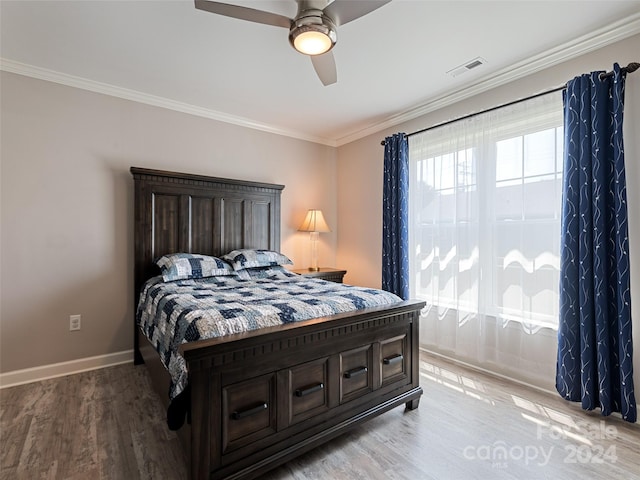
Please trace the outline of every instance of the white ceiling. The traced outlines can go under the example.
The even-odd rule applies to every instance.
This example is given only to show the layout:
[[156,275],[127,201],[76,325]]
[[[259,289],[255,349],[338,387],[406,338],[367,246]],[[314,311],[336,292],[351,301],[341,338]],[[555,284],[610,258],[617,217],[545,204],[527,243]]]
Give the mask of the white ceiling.
[[[339,83],[324,87],[317,78],[309,59],[293,50],[287,41],[288,30],[211,14],[194,8],[193,0],[104,1],[1,1],[0,6],[0,53],[2,69],[234,123],[329,145],[340,145],[429,111],[451,98],[460,98],[640,32],[640,1],[585,0],[557,1],[455,1],[395,0],[373,12],[338,29],[338,43],[334,49]],[[294,17],[297,8],[293,0],[227,1]],[[488,63],[455,78],[445,73],[479,56]]]

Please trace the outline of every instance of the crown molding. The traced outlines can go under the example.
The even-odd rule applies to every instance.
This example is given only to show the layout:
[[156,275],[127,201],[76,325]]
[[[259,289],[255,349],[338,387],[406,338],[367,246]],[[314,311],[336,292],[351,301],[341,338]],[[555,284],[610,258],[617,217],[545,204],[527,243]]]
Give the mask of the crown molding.
[[435,98],[410,109],[394,114],[381,121],[338,138],[325,138],[287,129],[245,118],[153,95],[18,62],[0,57],[0,70],[137,102],[274,134],[333,147],[338,147],[390,128],[532,74],[640,33],[640,12],[571,41],[549,50],[545,51],[484,78],[471,85]]
[[545,51],[481,79],[476,83],[453,92],[440,96],[420,105],[393,115],[384,120],[346,136],[336,139],[337,146],[341,146],[443,108],[497,87],[525,77],[574,58],[601,48],[634,35],[640,33],[640,13],[638,13],[554,48]]
[[310,135],[300,132],[285,129],[246,118],[225,113],[153,95],[84,78],[63,73],[19,62],[4,58],[0,58],[0,70],[33,78],[47,81],[140,103],[176,111],[235,125],[278,135],[330,146],[337,146],[334,140]]

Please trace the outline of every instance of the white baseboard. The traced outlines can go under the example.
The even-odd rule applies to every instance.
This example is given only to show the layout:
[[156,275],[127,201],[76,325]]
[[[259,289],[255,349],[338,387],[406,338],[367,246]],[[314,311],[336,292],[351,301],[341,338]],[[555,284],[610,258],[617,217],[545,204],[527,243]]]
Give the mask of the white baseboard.
[[519,384],[532,389],[551,395],[557,395],[557,393],[549,389],[532,384],[482,367],[477,365],[460,360],[456,358],[433,351],[423,347],[420,347],[421,350],[431,355],[442,358],[451,362],[498,378]]
[[117,365],[125,363],[133,362],[133,350],[125,351],[79,359],[70,361],[2,373],[0,373],[0,389],[39,381],[78,373]]
[[[551,390],[510,377],[461,360],[436,352],[423,347],[418,348],[429,354],[446,360],[459,365],[496,377],[522,385],[549,395],[555,397],[559,396],[558,392]],[[636,404],[636,410],[640,413],[640,404]],[[620,412],[614,412],[613,415],[621,417]]]

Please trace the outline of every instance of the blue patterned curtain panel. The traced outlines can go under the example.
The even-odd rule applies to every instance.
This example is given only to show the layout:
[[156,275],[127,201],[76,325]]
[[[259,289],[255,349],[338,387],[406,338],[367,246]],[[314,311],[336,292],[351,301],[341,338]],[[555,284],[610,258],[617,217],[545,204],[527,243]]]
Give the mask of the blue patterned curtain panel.
[[561,396],[570,401],[581,401],[583,409],[590,410],[600,407],[603,416],[618,411],[626,421],[635,422],[637,414],[633,383],[630,271],[623,138],[622,134],[625,75],[615,63],[613,76],[600,80],[600,71],[582,75],[568,82],[564,96],[565,140],[560,287],[560,309],[556,387]]
[[409,182],[408,141],[404,132],[385,138],[384,165],[383,205],[383,232],[382,289],[395,294],[405,300],[409,299],[408,226],[408,188]]

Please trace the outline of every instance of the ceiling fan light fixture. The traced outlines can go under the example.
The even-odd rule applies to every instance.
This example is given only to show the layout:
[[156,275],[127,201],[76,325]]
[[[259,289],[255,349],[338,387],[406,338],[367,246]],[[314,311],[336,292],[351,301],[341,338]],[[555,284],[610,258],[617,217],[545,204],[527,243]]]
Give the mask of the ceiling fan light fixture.
[[314,30],[309,30],[307,31],[301,32],[296,35],[293,41],[294,47],[298,52],[308,55],[317,55],[325,53],[331,49],[333,45],[330,38],[322,32],[318,32]]
[[292,46],[299,52],[308,55],[320,55],[325,53],[332,49],[336,42],[337,37],[335,28],[330,20],[325,17],[319,16],[307,16],[297,20],[290,30],[289,36],[289,40]]
[[337,30],[336,25],[343,25],[366,15],[386,4],[392,0],[295,0],[297,4],[297,12],[294,18],[268,11],[237,5],[228,4],[228,0],[221,1],[207,0],[195,0],[195,5],[197,9],[224,16],[261,24],[285,28],[289,29],[289,42],[295,50],[310,57],[311,62],[318,77],[324,86],[333,85],[337,80],[336,64],[333,54],[329,52],[335,45],[337,38]]

